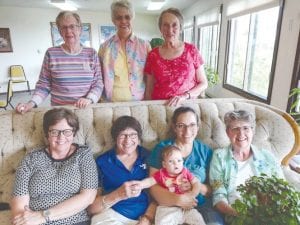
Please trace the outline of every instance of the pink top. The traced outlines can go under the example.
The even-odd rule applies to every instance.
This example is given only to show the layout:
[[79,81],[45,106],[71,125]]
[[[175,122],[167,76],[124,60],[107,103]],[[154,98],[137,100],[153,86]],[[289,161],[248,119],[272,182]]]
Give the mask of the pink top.
[[153,177],[159,185],[167,189],[171,192],[175,192],[177,194],[181,194],[185,193],[181,191],[179,187],[182,182],[183,179],[185,179],[189,181],[190,182],[193,180],[194,176],[187,168],[183,168],[182,172],[178,175],[174,177],[169,175],[165,168],[161,168],[161,169],[154,173],[153,176]]
[[155,80],[152,96],[152,100],[168,99],[174,96],[183,94],[199,84],[197,80],[195,71],[202,65],[204,64],[202,57],[195,46],[188,43],[184,43],[184,49],[182,54],[178,57],[170,60],[162,58],[159,53],[159,47],[153,49],[148,55],[144,71],[145,71],[145,74],[154,76]]

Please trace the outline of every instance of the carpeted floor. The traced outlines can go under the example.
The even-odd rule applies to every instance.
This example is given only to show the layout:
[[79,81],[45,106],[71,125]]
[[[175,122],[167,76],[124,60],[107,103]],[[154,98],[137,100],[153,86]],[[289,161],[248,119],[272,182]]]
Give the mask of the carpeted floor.
[[[30,93],[26,91],[18,92],[14,92],[13,95],[12,99],[11,104],[15,107],[17,104],[23,102],[21,103],[28,102],[31,98],[32,93],[33,95],[33,91],[32,89],[31,94]],[[41,107],[50,106],[50,97],[48,96],[46,100],[39,106]],[[6,93],[2,93],[1,95],[0,93],[0,100],[6,100]],[[9,105],[7,108],[8,109],[12,109]],[[1,108],[0,111],[4,110],[6,110]]]

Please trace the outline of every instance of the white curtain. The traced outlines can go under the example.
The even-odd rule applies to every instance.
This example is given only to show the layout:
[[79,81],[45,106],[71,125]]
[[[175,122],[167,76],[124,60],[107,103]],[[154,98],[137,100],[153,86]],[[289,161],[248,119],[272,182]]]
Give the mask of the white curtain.
[[226,4],[224,4],[224,12],[227,18],[231,18],[248,14],[262,10],[274,7],[280,5],[282,1],[280,0],[228,0]]

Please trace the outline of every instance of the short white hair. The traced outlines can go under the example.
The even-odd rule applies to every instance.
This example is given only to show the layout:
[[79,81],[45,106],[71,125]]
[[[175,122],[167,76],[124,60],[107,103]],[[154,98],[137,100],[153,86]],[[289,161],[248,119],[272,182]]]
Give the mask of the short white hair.
[[134,8],[133,7],[130,1],[126,0],[115,0],[111,5],[111,16],[112,20],[114,20],[116,13],[119,7],[120,8],[126,8],[128,10],[131,17],[134,18],[135,14]]

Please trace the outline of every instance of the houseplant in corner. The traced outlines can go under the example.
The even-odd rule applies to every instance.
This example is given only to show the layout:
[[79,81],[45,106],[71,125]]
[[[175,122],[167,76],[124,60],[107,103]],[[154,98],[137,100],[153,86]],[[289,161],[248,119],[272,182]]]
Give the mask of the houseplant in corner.
[[230,225],[300,225],[300,192],[298,192],[284,180],[274,176],[270,177],[262,173],[260,177],[254,176],[246,181],[245,185],[240,185],[237,189],[241,194],[241,200],[236,200],[232,207],[238,212],[238,216],[233,217],[233,216],[227,218]]
[[218,72],[209,66],[206,66],[205,64],[204,68],[208,83],[208,87],[212,87],[219,83],[220,81],[220,80]]

